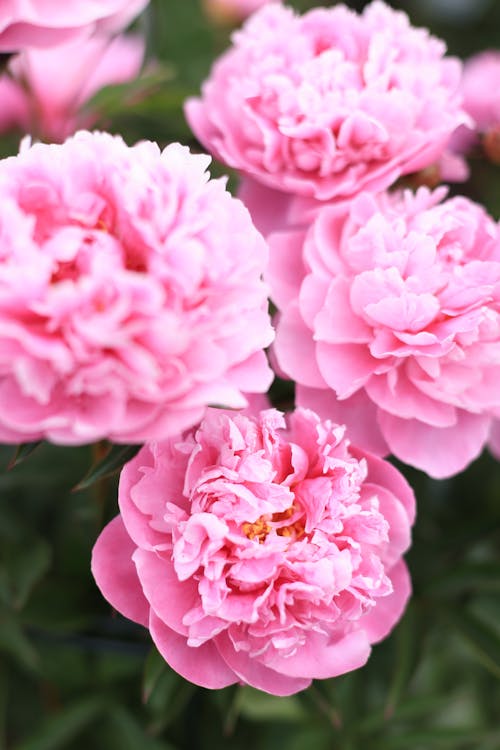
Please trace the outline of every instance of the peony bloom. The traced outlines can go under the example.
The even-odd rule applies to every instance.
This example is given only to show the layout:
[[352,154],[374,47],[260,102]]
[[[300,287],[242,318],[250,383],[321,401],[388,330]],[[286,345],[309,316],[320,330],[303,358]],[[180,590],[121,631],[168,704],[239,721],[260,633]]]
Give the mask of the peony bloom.
[[500,127],[500,93],[499,89],[500,73],[500,50],[487,50],[472,57],[466,61],[463,74],[462,87],[464,102],[464,107],[473,119],[477,128],[481,132],[485,132],[494,127]]
[[489,447],[491,452],[494,456],[500,460],[500,420],[494,420],[492,426],[489,443]]
[[347,216],[334,206],[324,206],[307,233],[296,231],[277,233],[270,238],[271,258],[269,277],[274,301],[281,311],[274,353],[281,369],[298,382],[298,402],[351,427],[355,443],[381,453],[390,453],[440,479],[460,471],[480,453],[487,440],[492,414],[500,414],[500,230],[482,207],[461,196],[438,203],[446,192],[442,187],[433,193],[424,188],[415,193],[374,196],[364,193],[354,200]]
[[459,103],[460,61],[444,57],[445,45],[424,29],[412,28],[406,15],[376,0],[359,15],[343,6],[313,9],[301,17],[288,8],[272,4],[255,14],[233,37],[234,46],[219,59],[203,87],[201,99],[188,100],[185,111],[189,124],[204,146],[221,161],[275,190],[326,200],[350,197],[363,190],[378,191],[392,184],[401,175],[420,170],[438,160],[453,130],[467,118]]
[[217,22],[228,23],[239,23],[247,17],[263,6],[271,2],[276,2],[276,0],[203,0],[203,4],[208,17]]
[[25,94],[19,85],[8,76],[0,74],[0,135],[7,133],[20,127],[20,123],[25,120],[27,111]]
[[409,574],[401,557],[410,544],[410,528],[414,514],[414,495],[403,477],[388,463],[350,447],[342,427],[319,419],[312,411],[298,410],[286,422],[282,414],[272,408],[255,417],[209,409],[199,428],[169,441],[146,445],[122,472],[119,491],[120,514],[104,529],[93,550],[92,571],[103,594],[118,611],[149,628],[155,644],[168,663],[185,678],[207,688],[220,688],[239,681],[276,695],[288,695],[308,687],[312,679],[333,677],[364,665],[372,644],[386,636],[401,616],[410,592]]
[[143,142],[129,149],[120,137],[82,131],[61,145],[37,144],[0,163],[0,441],[13,442],[47,438],[57,443],[80,444],[106,437],[119,443],[163,438],[199,422],[208,403],[240,408],[247,403],[241,391],[266,392],[272,378],[262,348],[269,344],[273,335],[267,311],[267,289],[260,278],[267,258],[267,248],[243,205],[225,190],[225,180],[208,180],[209,156],[191,154],[187,148],[174,143],[161,152],[155,143]]
[[464,101],[464,107],[473,119],[472,128],[460,127],[450,143],[454,149],[459,152],[467,151],[477,143],[478,135],[482,137],[482,142],[485,153],[494,163],[500,164],[500,94],[498,86],[500,79],[500,50],[487,50],[472,57],[465,63],[462,84],[462,90]]
[[96,113],[81,111],[87,101],[106,85],[124,83],[138,76],[143,61],[145,44],[141,36],[123,35],[111,39],[103,36],[79,39],[47,49],[29,49],[14,57],[9,66],[10,76],[6,74],[0,80],[0,100],[3,104],[0,119],[0,133],[15,128],[27,133],[35,134],[45,140],[60,142],[80,128],[92,126],[96,118]]
[[51,47],[82,35],[89,35],[94,32],[114,32],[123,28],[147,6],[148,0],[29,0],[3,0],[0,7],[0,52],[12,52],[29,47]]

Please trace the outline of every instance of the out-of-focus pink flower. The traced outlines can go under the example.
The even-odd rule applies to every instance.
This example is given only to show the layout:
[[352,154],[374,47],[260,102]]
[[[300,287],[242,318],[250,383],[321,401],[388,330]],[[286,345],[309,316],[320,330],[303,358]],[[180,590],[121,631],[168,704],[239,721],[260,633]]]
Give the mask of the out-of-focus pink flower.
[[489,447],[494,456],[500,460],[500,420],[498,419],[493,421],[493,422],[490,434]]
[[174,143],[161,152],[156,144],[144,141],[129,149],[120,137],[82,131],[61,145],[37,144],[0,163],[0,256],[0,441],[24,441],[45,437],[57,443],[78,444],[106,437],[118,442],[163,438],[199,422],[208,403],[240,408],[246,403],[241,391],[266,392],[272,377],[262,350],[273,338],[267,310],[267,289],[261,278],[268,250],[244,206],[225,190],[225,180],[208,180],[209,156],[191,154],[187,148]]
[[203,5],[208,16],[217,22],[228,23],[236,23],[240,22],[259,9],[263,6],[272,2],[278,2],[281,0],[203,0]]
[[[464,108],[471,118],[470,122],[457,128],[449,143],[449,154],[455,162],[465,164],[463,156],[479,145],[482,137],[484,150],[493,161],[500,163],[500,93],[498,85],[500,78],[500,50],[487,50],[471,57],[465,63],[462,77],[461,88]],[[446,180],[448,163],[445,158],[444,169],[444,175]]]
[[123,35],[112,38],[100,36],[76,40],[47,49],[29,49],[16,56],[9,65],[9,73],[0,78],[0,101],[2,108],[0,119],[0,132],[4,132],[14,127],[48,141],[61,142],[79,128],[93,126],[97,113],[81,111],[86,102],[104,86],[122,83],[133,79],[139,74],[144,55],[145,44],[141,36]]
[[386,636],[401,616],[411,588],[402,555],[409,546],[415,499],[404,478],[386,462],[348,446],[343,427],[319,419],[312,411],[296,410],[286,424],[282,414],[272,409],[253,417],[209,409],[199,428],[167,442],[148,444],[123,470],[119,491],[120,515],[105,528],[94,547],[92,567],[98,586],[113,606],[126,616],[148,627],[155,644],[171,667],[193,683],[215,689],[240,681],[278,696],[304,690],[314,678],[330,678],[364,665],[371,645]]
[[7,75],[0,75],[0,134],[4,134],[10,131],[21,127],[20,123],[25,122],[27,110],[26,94],[19,85]]
[[[435,165],[437,178],[440,182],[463,182],[467,181],[470,175],[470,171],[466,159],[464,158],[462,149],[456,149],[454,140],[455,136],[452,136],[449,146],[442,154],[437,164]],[[460,126],[456,132],[459,131],[466,126]],[[436,185],[429,185],[433,187]]]
[[347,215],[334,206],[324,206],[307,233],[296,231],[276,233],[270,237],[271,258],[268,276],[274,301],[281,312],[274,351],[281,369],[298,382],[298,402],[353,427],[353,442],[381,453],[388,452],[438,478],[452,475],[466,467],[480,452],[487,441],[492,414],[500,414],[500,236],[498,226],[480,206],[460,196],[438,203],[446,191],[442,188],[432,193],[423,187],[417,192],[374,197],[367,193],[356,197]]
[[378,191],[392,184],[399,176],[420,170],[438,160],[453,130],[466,119],[458,89],[461,68],[458,59],[444,57],[445,45],[423,29],[412,28],[405,13],[394,11],[379,0],[373,1],[360,16],[343,6],[313,9],[300,18],[289,8],[272,4],[256,13],[233,37],[234,46],[215,63],[210,77],[204,84],[201,98],[188,100],[186,107],[187,120],[197,137],[218,159],[278,191],[315,197],[320,200],[350,197],[362,190]]
[[500,164],[500,93],[499,89],[500,73],[500,50],[487,50],[472,57],[465,63],[462,81],[462,91],[464,99],[464,107],[473,120],[472,127],[462,127],[458,129],[451,142],[452,148],[459,153],[469,151],[477,142],[480,135],[485,153],[494,163]]
[[461,87],[464,99],[464,107],[474,120],[478,131],[485,132],[495,126],[500,126],[500,50],[487,50],[472,57],[465,63]]
[[23,0],[3,0],[0,6],[0,52],[13,52],[30,47],[50,47],[82,35],[89,35],[95,32],[113,33],[122,29],[148,5],[148,0],[38,0],[27,2]]

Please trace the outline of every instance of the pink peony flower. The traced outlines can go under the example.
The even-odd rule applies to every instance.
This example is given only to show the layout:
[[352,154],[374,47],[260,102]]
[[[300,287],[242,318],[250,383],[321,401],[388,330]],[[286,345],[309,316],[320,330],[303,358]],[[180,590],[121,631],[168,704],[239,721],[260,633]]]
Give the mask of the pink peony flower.
[[275,2],[280,0],[203,0],[203,4],[207,14],[210,18],[217,22],[228,23],[238,23],[240,22],[263,6],[271,2]]
[[467,118],[459,103],[460,61],[444,57],[445,45],[425,30],[411,27],[406,15],[376,0],[360,16],[343,6],[313,9],[300,18],[289,8],[272,4],[258,12],[233,36],[234,46],[217,61],[203,87],[202,98],[188,100],[185,114],[196,136],[218,159],[276,190],[324,199],[351,197],[362,190],[378,191],[392,184],[399,176],[416,171],[437,161],[454,129]]
[[492,426],[490,435],[489,446],[491,452],[496,458],[500,460],[500,420],[494,420]]
[[11,52],[30,47],[48,47],[62,43],[81,35],[89,35],[95,31],[104,32],[116,32],[124,27],[147,6],[148,0],[66,0],[62,1],[46,0],[3,0],[0,6],[0,52]]
[[500,95],[498,91],[498,82],[500,78],[500,50],[487,50],[471,57],[465,64],[461,84],[461,92],[463,96],[463,107],[470,116],[470,121],[457,128],[449,142],[448,149],[444,155],[444,163],[439,164],[445,180],[449,175],[451,165],[453,179],[455,164],[464,174],[464,179],[468,178],[468,171],[463,156],[477,147],[482,139],[484,151],[491,160],[500,164]]
[[11,80],[9,76],[0,74],[0,133],[2,135],[18,128],[26,116],[26,97],[24,92],[16,82]]
[[82,111],[83,105],[105,85],[124,83],[139,75],[144,55],[145,44],[141,36],[123,35],[111,39],[103,36],[79,39],[47,49],[29,49],[14,57],[9,66],[10,77],[6,74],[0,80],[0,100],[4,108],[0,120],[0,133],[15,128],[50,141],[61,142],[80,127],[92,127],[96,118],[96,113]]
[[147,444],[122,472],[119,492],[120,514],[104,529],[93,550],[92,571],[103,594],[118,611],[149,628],[155,644],[170,666],[194,684],[217,689],[239,681],[276,695],[287,695],[305,689],[313,678],[329,678],[363,666],[373,644],[387,635],[401,616],[410,592],[409,574],[401,557],[410,544],[410,528],[414,514],[414,497],[404,478],[388,463],[350,447],[342,427],[320,419],[311,411],[299,410],[290,416],[287,425],[281,412],[270,409],[255,417],[209,409],[199,428],[167,442]]
[[118,442],[163,438],[199,422],[208,403],[240,408],[246,403],[241,391],[266,392],[272,378],[262,348],[269,344],[273,335],[267,311],[267,289],[261,278],[268,251],[243,205],[225,190],[225,180],[208,180],[209,156],[190,154],[187,148],[174,143],[161,152],[155,143],[143,142],[129,149],[120,137],[82,131],[62,145],[37,144],[0,163],[0,441],[9,442],[47,438],[57,443],[78,444],[106,437]]
[[499,88],[500,74],[500,50],[487,50],[472,57],[465,63],[461,88],[463,93],[464,107],[473,119],[476,125],[477,130],[484,133],[494,126],[500,127],[500,92]]
[[437,478],[452,475],[461,470],[480,453],[487,440],[492,414],[500,414],[500,230],[482,207],[461,196],[439,203],[447,191],[442,188],[432,193],[424,187],[417,192],[374,197],[364,193],[354,200],[347,215],[334,206],[325,206],[307,232],[291,231],[272,234],[269,275],[273,300],[281,311],[274,352],[281,369],[298,382],[297,401],[352,427],[355,443],[384,454],[391,451],[395,456]]
[[498,85],[500,78],[500,50],[488,50],[471,57],[465,64],[462,82],[462,91],[464,99],[464,107],[473,119],[470,127],[463,126],[458,129],[451,140],[451,147],[458,153],[467,152],[477,145],[480,137],[485,155],[494,163],[500,165],[500,96]]

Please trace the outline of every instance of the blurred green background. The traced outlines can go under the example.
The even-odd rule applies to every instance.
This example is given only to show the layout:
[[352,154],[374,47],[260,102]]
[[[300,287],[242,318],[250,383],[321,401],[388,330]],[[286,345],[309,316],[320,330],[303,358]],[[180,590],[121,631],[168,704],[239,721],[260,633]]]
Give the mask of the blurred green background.
[[[206,750],[210,749],[297,750],[500,750],[500,464],[487,454],[454,480],[434,481],[416,471],[404,470],[417,495],[419,513],[409,559],[415,594],[407,613],[390,638],[376,647],[366,668],[334,680],[316,682],[311,689],[291,698],[276,698],[241,686],[214,692],[192,686],[170,670],[152,648],[147,632],[113,613],[94,586],[89,567],[91,547],[104,523],[116,514],[116,478],[103,480],[80,492],[71,491],[95,460],[95,448],[72,449],[43,445],[16,467],[7,471],[15,448],[0,447],[0,750]],[[102,114],[99,126],[123,134],[129,143],[144,137],[165,144],[176,139],[198,148],[182,116],[182,100],[197,92],[215,56],[227,46],[228,30],[211,26],[196,0],[156,0],[138,25],[148,37],[149,55],[158,61],[157,69],[140,82],[102,91],[96,99]],[[463,57],[486,47],[500,47],[500,3],[494,0],[413,0],[391,5],[408,10],[415,24],[427,26],[447,41],[450,51]],[[500,213],[500,170],[479,160],[472,164],[472,180],[461,189],[485,204],[497,219]],[[15,136],[1,141],[4,155],[18,149]],[[298,1],[292,5],[305,10],[314,3]],[[364,2],[349,2],[350,7],[362,9]],[[225,173],[215,165],[214,174]]]

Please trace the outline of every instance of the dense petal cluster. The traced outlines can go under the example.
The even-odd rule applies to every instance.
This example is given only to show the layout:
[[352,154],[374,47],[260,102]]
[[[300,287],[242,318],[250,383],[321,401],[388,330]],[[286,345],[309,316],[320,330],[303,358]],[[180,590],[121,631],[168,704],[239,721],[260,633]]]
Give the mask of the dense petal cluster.
[[83,34],[87,35],[96,31],[115,31],[124,27],[143,10],[149,0],[66,0],[59,2],[52,0],[36,0],[28,2],[24,0],[3,0],[0,6],[0,52],[11,52],[28,47],[49,47],[69,40]]
[[133,35],[124,35],[111,38],[96,35],[90,38],[82,38],[47,49],[29,48],[13,58],[8,66],[8,72],[0,77],[0,99],[2,103],[2,112],[0,116],[0,132],[5,132],[14,128],[37,136],[47,141],[60,142],[81,127],[89,128],[95,123],[95,114],[90,111],[81,112],[84,105],[104,86],[123,83],[133,79],[139,74],[144,57],[145,43],[141,37]]
[[267,289],[261,278],[268,250],[243,205],[225,190],[225,180],[210,180],[206,170],[211,157],[191,154],[187,148],[174,143],[161,152],[156,144],[143,141],[130,149],[118,136],[82,131],[61,145],[35,144],[0,164],[0,440],[10,442],[46,438],[59,443],[83,443],[106,437],[118,442],[163,438],[198,422],[208,403],[237,407],[247,404],[240,391],[266,391],[272,378],[262,348],[269,344],[273,335],[267,310]]
[[320,200],[347,197],[364,190],[380,190],[392,184],[400,175],[420,170],[438,159],[453,130],[464,120],[458,89],[461,64],[455,59],[444,57],[445,45],[424,29],[412,28],[406,15],[376,0],[359,15],[340,4],[330,9],[316,8],[301,16],[280,5],[268,5],[249,19],[241,31],[234,33],[234,46],[215,63],[210,78],[204,83],[201,99],[188,100],[185,113],[192,128],[205,147],[219,159],[268,186],[287,193],[312,196]]
[[271,237],[270,280],[273,298],[281,312],[275,350],[280,367],[299,383],[298,401],[353,426],[353,440],[374,450],[385,450],[436,477],[449,476],[464,468],[481,450],[487,440],[491,417],[500,407],[500,230],[482,207],[461,196],[440,202],[446,191],[442,188],[432,193],[424,188],[415,193],[374,196],[363,194],[354,200],[348,214],[326,205],[307,232],[281,232]]
[[385,636],[400,617],[410,592],[408,573],[401,556],[408,547],[415,499],[403,477],[385,461],[351,448],[341,427],[306,410],[297,410],[287,418],[272,408],[254,416],[209,409],[199,428],[170,441],[148,444],[123,470],[119,491],[120,515],[105,528],[93,549],[93,574],[105,597],[123,614],[149,627],[156,646],[171,666],[190,681],[214,689],[240,681],[281,696],[307,688],[313,678],[328,678],[364,665],[372,644]]

